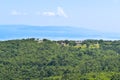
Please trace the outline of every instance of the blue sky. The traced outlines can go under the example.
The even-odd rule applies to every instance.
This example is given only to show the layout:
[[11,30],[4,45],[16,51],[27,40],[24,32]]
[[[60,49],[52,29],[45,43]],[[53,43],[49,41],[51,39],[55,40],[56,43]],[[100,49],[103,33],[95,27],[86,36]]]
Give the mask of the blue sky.
[[112,32],[116,32],[120,33],[119,31],[120,29],[120,0],[0,0],[0,25],[19,24],[29,25],[48,26],[71,26],[88,28],[93,29],[100,31]]

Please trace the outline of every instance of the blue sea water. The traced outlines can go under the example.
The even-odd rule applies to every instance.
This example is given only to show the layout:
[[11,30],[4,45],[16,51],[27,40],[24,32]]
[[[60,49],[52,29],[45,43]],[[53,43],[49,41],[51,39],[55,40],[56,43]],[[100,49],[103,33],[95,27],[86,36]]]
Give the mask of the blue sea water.
[[0,40],[18,39],[27,38],[38,38],[42,39],[45,38],[54,40],[58,39],[56,40],[61,39],[70,39],[74,40],[78,39],[82,40],[80,39],[120,39],[120,36],[118,34],[108,33],[104,33],[92,30],[81,28],[77,27],[61,26],[36,26],[20,25],[0,25]]

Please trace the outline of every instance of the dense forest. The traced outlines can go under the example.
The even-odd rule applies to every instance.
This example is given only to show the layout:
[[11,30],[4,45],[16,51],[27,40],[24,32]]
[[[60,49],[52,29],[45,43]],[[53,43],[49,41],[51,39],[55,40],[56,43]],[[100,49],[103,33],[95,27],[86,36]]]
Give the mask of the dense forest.
[[80,41],[66,40],[53,41],[46,39],[41,40],[33,38],[28,39],[14,40],[0,41],[0,80],[120,80],[120,40],[113,40],[115,41],[107,40],[84,40]]

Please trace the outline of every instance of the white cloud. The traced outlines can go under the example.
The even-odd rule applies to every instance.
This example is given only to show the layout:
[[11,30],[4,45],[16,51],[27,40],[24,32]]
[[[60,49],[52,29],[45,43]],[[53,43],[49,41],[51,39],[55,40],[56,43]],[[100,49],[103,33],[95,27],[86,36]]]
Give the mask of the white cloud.
[[[57,7],[57,11],[53,12],[52,11],[44,12],[43,11],[42,15],[47,16],[58,16],[68,18],[68,16],[61,7]],[[39,13],[41,15],[40,11],[38,14],[37,12],[37,16]]]
[[[68,18],[68,16],[65,12],[62,7],[57,7],[57,10],[55,11],[49,11],[43,12],[37,11],[39,12],[34,12],[35,15],[44,16],[55,16]],[[13,10],[12,12],[11,10],[11,15],[18,16],[24,16],[29,14],[25,12],[16,11],[18,10]],[[31,15],[32,15],[32,14],[31,13]]]
[[48,16],[56,16],[56,13],[54,12],[43,12],[43,15]]
[[14,9],[11,13],[11,15],[18,16],[24,15],[28,15],[28,13],[24,12],[19,12],[15,10]]
[[66,18],[68,18],[68,16],[61,7],[58,7],[57,10],[57,14],[58,16],[62,16]]

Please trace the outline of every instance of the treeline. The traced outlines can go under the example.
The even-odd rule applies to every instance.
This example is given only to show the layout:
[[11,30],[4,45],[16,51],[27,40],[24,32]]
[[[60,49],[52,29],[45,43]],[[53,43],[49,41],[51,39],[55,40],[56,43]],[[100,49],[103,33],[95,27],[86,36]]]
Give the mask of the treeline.
[[3,41],[0,41],[0,80],[120,80],[120,42],[118,39],[117,41],[93,40],[73,41],[69,40],[53,41],[46,39],[41,40],[32,38],[28,39],[14,40]]

